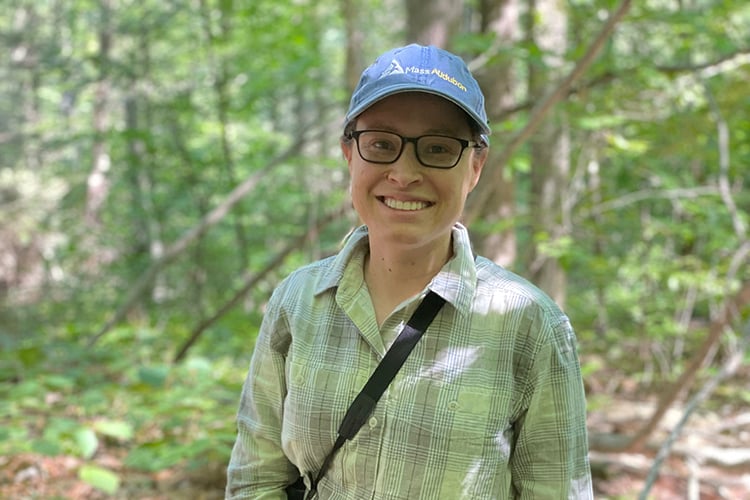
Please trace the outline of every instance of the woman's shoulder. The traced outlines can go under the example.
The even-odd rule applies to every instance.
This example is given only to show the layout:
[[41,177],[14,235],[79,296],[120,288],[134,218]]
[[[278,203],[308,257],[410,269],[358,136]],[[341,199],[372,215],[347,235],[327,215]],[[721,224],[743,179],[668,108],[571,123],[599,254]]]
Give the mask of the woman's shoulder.
[[575,351],[575,335],[568,317],[559,305],[546,293],[527,279],[485,258],[477,257],[477,295],[485,295],[485,300],[498,306],[495,310],[500,310],[516,318],[517,324],[524,334],[518,337],[534,346],[527,348],[528,352],[536,352],[544,346],[556,346],[558,351]]
[[543,291],[526,278],[497,264],[489,259],[478,255],[475,260],[476,264],[478,285],[496,290],[502,290],[508,293],[515,293],[533,300],[546,300],[547,296]]
[[291,272],[280,282],[276,289],[275,294],[285,294],[290,292],[297,293],[311,289],[315,290],[331,270],[336,259],[336,255],[332,255],[319,260],[302,265]]
[[503,295],[506,301],[514,303],[526,309],[530,308],[543,316],[548,317],[552,322],[567,321],[566,316],[557,303],[546,293],[528,279],[495,263],[488,259],[480,256],[476,258],[477,278],[477,294]]

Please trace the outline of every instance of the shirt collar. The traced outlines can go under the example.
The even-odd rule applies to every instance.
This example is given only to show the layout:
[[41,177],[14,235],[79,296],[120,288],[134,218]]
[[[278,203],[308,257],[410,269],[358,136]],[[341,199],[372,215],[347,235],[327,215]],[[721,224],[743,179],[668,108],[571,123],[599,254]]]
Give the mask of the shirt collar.
[[[444,266],[427,287],[432,290],[454,306],[462,314],[469,314],[476,286],[477,278],[474,257],[467,229],[457,222],[452,229],[453,250],[454,256]],[[366,226],[359,226],[348,238],[343,248],[336,256],[331,265],[322,276],[315,290],[316,295],[320,294],[339,285],[349,264],[354,256],[367,250],[369,234]]]
[[368,243],[369,234],[366,226],[360,226],[349,235],[344,246],[334,258],[333,262],[321,277],[318,285],[315,290],[316,295],[321,294],[331,288],[337,287],[342,279],[346,268],[352,258],[356,253],[365,251]]
[[443,266],[441,270],[433,279],[428,287],[454,306],[461,314],[470,315],[477,282],[477,275],[474,255],[467,230],[463,225],[456,223],[452,230],[453,252],[453,258]]

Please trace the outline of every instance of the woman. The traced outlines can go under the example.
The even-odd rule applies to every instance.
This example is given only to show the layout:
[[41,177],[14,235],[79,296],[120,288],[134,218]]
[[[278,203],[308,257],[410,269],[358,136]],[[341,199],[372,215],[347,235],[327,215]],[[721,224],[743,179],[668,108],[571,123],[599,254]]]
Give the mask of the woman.
[[411,45],[384,53],[363,74],[347,113],[341,147],[350,172],[352,203],[365,225],[354,232],[339,254],[297,270],[279,285],[269,302],[241,398],[238,416],[238,435],[228,469],[227,498],[286,498],[284,489],[302,474],[309,485],[332,447],[345,412],[429,289],[447,301],[355,437],[340,449],[318,486],[319,499],[419,499],[592,498],[588,461],[584,395],[574,333],[566,317],[545,294],[521,278],[472,253],[467,231],[459,222],[467,196],[477,184],[487,157],[489,131],[482,92],[459,57],[437,48]]

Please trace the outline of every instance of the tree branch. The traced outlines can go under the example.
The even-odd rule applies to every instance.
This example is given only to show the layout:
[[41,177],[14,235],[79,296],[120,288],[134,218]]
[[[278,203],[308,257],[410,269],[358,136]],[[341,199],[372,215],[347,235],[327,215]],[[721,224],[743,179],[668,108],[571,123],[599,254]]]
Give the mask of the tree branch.
[[672,200],[690,198],[697,198],[703,196],[721,196],[720,188],[712,186],[698,186],[691,188],[659,189],[646,189],[627,193],[620,197],[600,203],[587,210],[581,210],[576,216],[577,220],[584,219],[591,217],[599,216],[608,211],[619,210],[627,206],[643,201],[653,199],[667,199]]
[[[620,72],[616,73],[611,71],[607,71],[587,81],[575,86],[571,86],[564,97],[569,98],[581,92],[592,89],[600,85],[611,83],[621,76]],[[500,122],[505,120],[510,116],[516,113],[530,109],[533,107],[535,101],[531,99],[517,103],[511,106],[504,107],[497,113],[490,117],[492,122]],[[627,74],[625,71],[621,74]]]
[[100,338],[123,319],[153,282],[160,271],[172,262],[180,255],[193,243],[199,239],[213,226],[222,220],[238,202],[255,189],[260,180],[277,166],[283,163],[299,152],[305,139],[301,137],[296,142],[280,155],[272,159],[260,170],[256,172],[231,191],[224,201],[206,215],[196,226],[189,230],[175,242],[166,248],[163,254],[148,267],[130,289],[123,303],[112,316],[89,341],[89,346],[93,346]]
[[701,64],[696,64],[673,66],[657,66],[656,69],[667,74],[690,73],[700,72],[703,78],[709,78],[717,74],[734,69],[746,64],[750,64],[750,48],[744,48],[732,53],[721,56],[715,60],[705,62]]
[[175,363],[180,362],[186,356],[187,352],[203,333],[208,328],[229,311],[259,282],[268,274],[280,265],[290,253],[299,248],[323,228],[343,215],[351,204],[347,201],[336,210],[320,218],[310,227],[290,242],[278,253],[259,271],[253,275],[246,277],[243,284],[235,294],[212,315],[201,322],[193,330],[189,338],[178,351],[174,358]]
[[719,180],[719,186],[722,199],[731,218],[734,228],[736,234],[740,240],[744,240],[746,236],[746,229],[731,192],[729,177],[730,157],[730,146],[729,142],[730,138],[729,126],[725,119],[717,102],[707,82],[703,81],[703,86],[711,111],[716,120],[718,149],[720,171]]

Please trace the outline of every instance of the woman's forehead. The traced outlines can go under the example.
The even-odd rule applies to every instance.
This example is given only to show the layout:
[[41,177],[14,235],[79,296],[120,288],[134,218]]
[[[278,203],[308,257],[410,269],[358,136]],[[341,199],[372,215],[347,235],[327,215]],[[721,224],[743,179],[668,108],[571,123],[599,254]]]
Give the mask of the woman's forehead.
[[435,132],[442,131],[461,132],[469,130],[469,119],[467,114],[455,104],[445,98],[424,92],[406,92],[389,96],[375,103],[361,114],[357,121],[364,124],[368,127],[390,127],[400,125],[418,125],[422,128],[431,130]]

